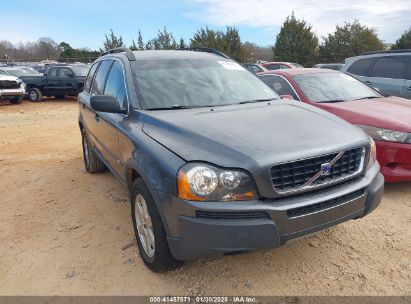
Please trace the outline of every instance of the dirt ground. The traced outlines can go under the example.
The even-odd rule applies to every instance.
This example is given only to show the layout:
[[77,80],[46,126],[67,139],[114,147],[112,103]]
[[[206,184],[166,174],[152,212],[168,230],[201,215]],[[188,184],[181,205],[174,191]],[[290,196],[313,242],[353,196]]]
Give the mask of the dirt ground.
[[210,259],[187,263],[180,269],[164,274],[152,274],[143,264],[133,243],[132,228],[126,191],[110,173],[91,175],[86,173],[83,165],[80,135],[77,123],[77,105],[74,99],[62,101],[49,100],[39,103],[25,102],[19,105],[0,104],[0,295],[197,295],[411,295],[411,183],[387,185],[382,203],[379,208],[366,218],[350,221],[322,232],[289,243],[279,249],[249,254]]

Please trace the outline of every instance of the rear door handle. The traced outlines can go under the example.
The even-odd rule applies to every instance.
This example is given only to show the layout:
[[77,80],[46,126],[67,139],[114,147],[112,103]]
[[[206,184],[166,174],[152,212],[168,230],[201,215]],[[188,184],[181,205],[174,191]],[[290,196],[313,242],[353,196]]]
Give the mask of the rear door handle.
[[409,90],[411,91],[411,86],[409,86],[408,89]]

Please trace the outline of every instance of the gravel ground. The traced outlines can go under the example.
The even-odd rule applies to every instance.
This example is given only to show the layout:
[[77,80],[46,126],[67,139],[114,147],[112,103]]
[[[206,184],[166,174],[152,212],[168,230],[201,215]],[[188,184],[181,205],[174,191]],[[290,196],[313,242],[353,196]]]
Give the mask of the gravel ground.
[[155,274],[146,269],[139,257],[133,239],[126,191],[110,173],[91,175],[86,173],[83,166],[80,135],[77,124],[77,106],[74,99],[59,101],[49,99],[39,103],[24,102],[20,105],[0,104],[0,295],[164,295],[168,294],[242,295],[411,295],[411,183],[387,185],[382,203],[379,208],[366,218],[350,221],[319,233],[289,243],[279,249],[248,254],[188,262],[180,269],[164,274]]

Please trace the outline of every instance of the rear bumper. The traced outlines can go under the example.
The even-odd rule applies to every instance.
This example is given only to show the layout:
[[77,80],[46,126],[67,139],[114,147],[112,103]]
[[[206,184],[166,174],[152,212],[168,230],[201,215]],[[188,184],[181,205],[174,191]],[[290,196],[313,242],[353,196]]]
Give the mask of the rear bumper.
[[[182,260],[191,260],[203,257],[251,251],[277,247],[292,239],[330,227],[348,220],[362,217],[368,214],[378,206],[381,200],[384,186],[384,179],[379,170],[378,163],[369,170],[364,178],[346,184],[322,191],[279,200],[265,201],[251,201],[230,203],[202,202],[185,201],[159,193],[160,197],[163,201],[163,214],[168,232],[168,240],[171,251],[175,258]],[[236,218],[232,218],[234,214],[239,216]]]
[[394,182],[411,181],[411,144],[406,144],[389,142],[381,141],[375,141],[377,148],[377,158],[379,163],[381,167],[381,171],[385,178],[385,182]]

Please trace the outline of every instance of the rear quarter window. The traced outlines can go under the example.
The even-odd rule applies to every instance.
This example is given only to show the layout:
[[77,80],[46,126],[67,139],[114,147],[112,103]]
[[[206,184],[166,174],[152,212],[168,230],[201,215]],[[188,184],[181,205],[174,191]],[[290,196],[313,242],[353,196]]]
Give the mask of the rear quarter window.
[[373,58],[367,58],[363,59],[360,59],[354,62],[347,70],[349,73],[360,76],[368,76],[368,72],[374,60]]

